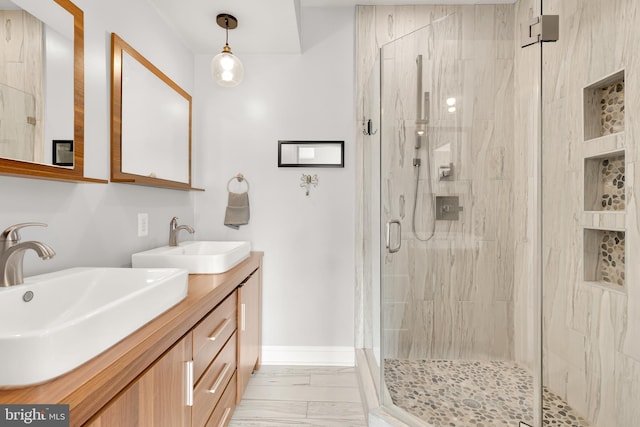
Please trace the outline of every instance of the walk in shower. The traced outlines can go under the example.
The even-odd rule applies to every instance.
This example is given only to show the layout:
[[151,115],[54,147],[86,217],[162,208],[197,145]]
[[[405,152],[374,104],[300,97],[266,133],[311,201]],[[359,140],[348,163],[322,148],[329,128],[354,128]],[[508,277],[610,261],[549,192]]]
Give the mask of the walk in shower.
[[[358,141],[359,220],[358,275],[359,283],[358,364],[372,379],[381,410],[371,411],[372,419],[391,417],[413,426],[579,426],[631,427],[639,417],[640,381],[640,287],[629,279],[638,267],[626,266],[625,257],[639,243],[635,209],[626,202],[632,197],[633,166],[640,151],[624,135],[640,123],[624,115],[640,97],[630,100],[625,76],[640,71],[640,55],[631,47],[640,43],[640,8],[631,0],[585,0],[578,2],[544,0],[544,15],[559,15],[561,37],[557,43],[534,43],[525,48],[528,29],[543,10],[540,0],[522,0],[499,4],[392,6],[362,6],[357,8],[358,118],[363,129]],[[589,32],[595,36],[581,40],[578,29]]]

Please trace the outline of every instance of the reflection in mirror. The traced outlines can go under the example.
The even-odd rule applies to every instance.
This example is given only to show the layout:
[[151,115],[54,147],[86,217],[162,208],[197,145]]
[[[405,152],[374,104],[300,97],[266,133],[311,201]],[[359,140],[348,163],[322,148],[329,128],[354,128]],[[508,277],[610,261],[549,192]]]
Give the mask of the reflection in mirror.
[[0,101],[0,157],[34,163],[53,164],[51,156],[53,139],[74,139],[74,27],[73,16],[54,2],[25,2],[24,7],[18,4],[21,0],[0,0],[0,19],[3,35],[0,39]]
[[[122,65],[123,82],[122,91],[122,172],[139,175],[152,176],[185,183],[189,182],[188,154],[189,124],[189,100],[177,94],[171,87],[158,78],[149,70],[125,52],[123,52]],[[141,113],[148,118],[140,120]]]
[[191,96],[182,89],[134,49],[115,34],[112,34],[112,164],[111,173],[112,181],[184,189],[191,189],[190,157],[191,149]]
[[73,140],[53,140],[53,145],[52,154],[53,164],[63,166],[73,166]]
[[[106,181],[84,177],[84,35],[83,12],[69,0],[0,0],[0,26],[2,33],[0,40],[0,105],[0,173],[4,174],[47,179],[96,182]],[[73,141],[73,160],[65,165],[53,165],[53,140]]]
[[344,141],[278,141],[278,167],[344,167]]

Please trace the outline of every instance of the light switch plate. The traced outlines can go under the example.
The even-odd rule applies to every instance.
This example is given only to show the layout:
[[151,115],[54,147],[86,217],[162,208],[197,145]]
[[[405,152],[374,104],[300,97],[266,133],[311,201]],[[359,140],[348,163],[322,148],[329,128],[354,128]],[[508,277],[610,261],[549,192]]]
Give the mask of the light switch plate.
[[149,220],[148,215],[147,213],[139,213],[138,216],[138,237],[141,237],[148,236],[148,224]]

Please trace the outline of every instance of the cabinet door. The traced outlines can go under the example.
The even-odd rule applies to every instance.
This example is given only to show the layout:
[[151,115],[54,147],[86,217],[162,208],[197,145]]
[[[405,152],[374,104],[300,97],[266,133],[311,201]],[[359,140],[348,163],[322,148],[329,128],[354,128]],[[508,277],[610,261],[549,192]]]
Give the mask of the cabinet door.
[[240,402],[253,371],[259,369],[260,365],[261,349],[261,269],[258,269],[238,290],[239,309],[238,310],[239,317],[238,328],[238,372],[237,402]]
[[150,426],[159,427],[191,427],[191,407],[186,404],[186,389],[187,361],[191,361],[192,345],[191,335],[188,335],[179,341],[148,370],[115,399],[95,418],[86,425],[94,427],[133,426],[146,427]]

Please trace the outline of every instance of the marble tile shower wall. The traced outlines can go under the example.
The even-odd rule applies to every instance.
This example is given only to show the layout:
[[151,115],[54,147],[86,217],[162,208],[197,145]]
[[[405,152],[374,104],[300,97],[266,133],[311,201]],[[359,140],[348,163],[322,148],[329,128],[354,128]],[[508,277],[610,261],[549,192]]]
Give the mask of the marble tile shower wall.
[[[578,1],[544,0],[544,14],[560,15],[561,41],[544,45],[543,88],[543,173],[544,203],[543,222],[544,284],[543,307],[543,380],[546,386],[564,399],[583,416],[599,427],[634,427],[640,417],[640,339],[640,262],[626,262],[625,287],[607,288],[585,280],[583,276],[583,229],[623,216],[626,220],[623,229],[626,258],[633,261],[640,252],[640,227],[635,188],[640,188],[639,176],[635,176],[634,170],[639,161],[640,123],[640,88],[636,83],[640,65],[640,2],[625,0],[584,0]],[[617,152],[624,150],[626,201],[625,212],[584,213],[584,158],[596,153]],[[583,134],[583,89],[624,69],[626,75],[624,91],[624,133],[592,139]],[[602,133],[619,132],[619,123],[606,123],[602,124],[613,124]]]
[[[360,6],[357,12],[358,97],[360,106],[366,103],[366,81],[378,47],[429,24],[430,26],[383,48],[383,110],[389,119],[381,128],[383,167],[390,172],[383,179],[383,208],[390,216],[402,220],[403,251],[385,258],[388,286],[383,300],[385,357],[426,358],[512,359],[514,355],[514,226],[513,222],[514,128],[511,116],[514,110],[514,5],[452,6],[425,6]],[[430,159],[424,146],[419,154],[424,164],[420,170],[416,229],[423,239],[431,234],[434,211],[434,195],[458,195],[464,210],[459,221],[438,221],[433,239],[426,243],[416,240],[411,231],[415,179],[414,156],[416,108],[416,52],[423,54],[423,90],[430,92],[431,108],[429,131]],[[441,165],[434,162],[436,148],[448,153],[454,165],[454,178],[450,181],[438,181],[435,170]],[[367,158],[371,146],[360,136],[357,153],[360,160]],[[456,115],[448,113],[445,100],[452,96],[458,99]],[[365,311],[369,310],[366,284],[361,282]],[[362,165],[357,178],[364,181],[369,171]],[[362,199],[361,218],[369,218],[365,211],[370,208]],[[427,176],[429,160],[432,176]]]

